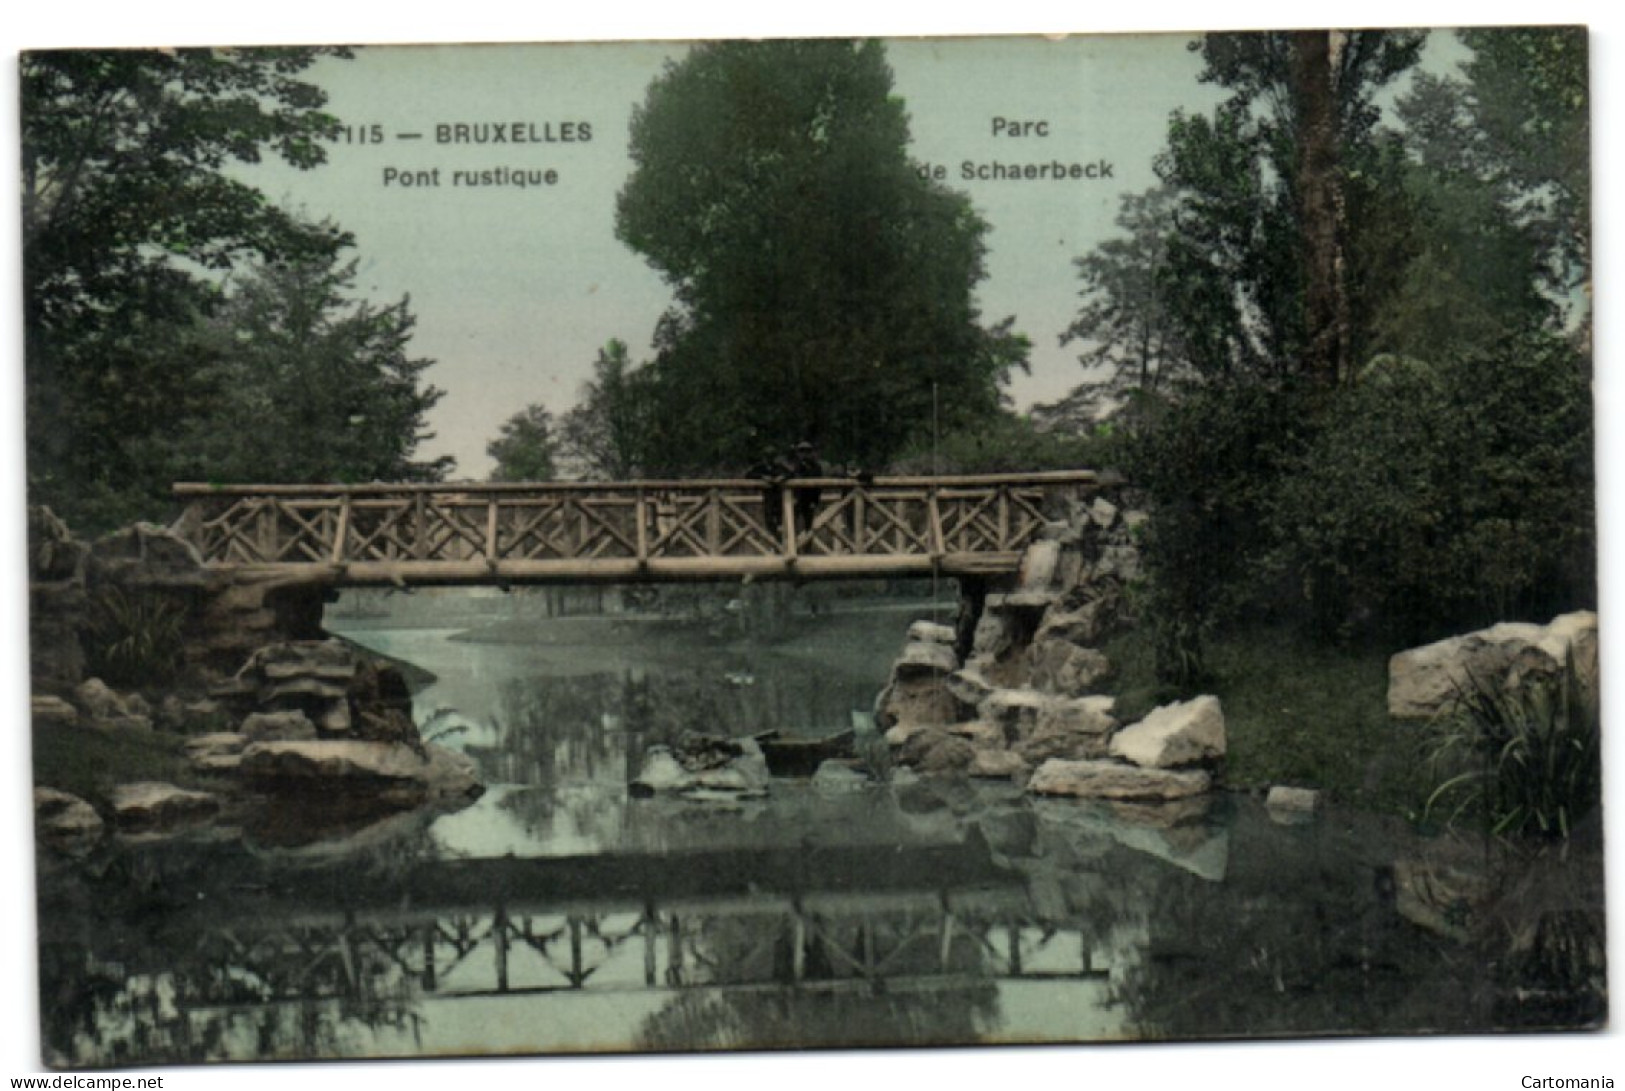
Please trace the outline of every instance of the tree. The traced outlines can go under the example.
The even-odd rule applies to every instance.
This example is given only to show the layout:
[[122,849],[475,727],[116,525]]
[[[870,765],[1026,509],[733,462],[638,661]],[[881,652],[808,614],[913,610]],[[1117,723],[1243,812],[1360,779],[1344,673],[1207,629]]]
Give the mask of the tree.
[[211,358],[196,370],[194,382],[211,396],[209,410],[180,431],[175,470],[194,479],[236,483],[271,481],[297,483],[440,480],[453,467],[449,455],[429,462],[413,461],[414,449],[433,435],[425,430],[425,418],[443,392],[422,382],[422,374],[433,362],[408,355],[415,320],[407,297],[386,308],[352,298],[356,263],[333,256],[257,267],[228,289],[200,337]]
[[541,404],[532,404],[510,417],[501,427],[499,436],[487,445],[487,454],[498,463],[489,478],[494,482],[546,481],[554,478],[557,441],[552,414]]
[[1084,302],[1073,321],[1060,337],[1062,345],[1081,339],[1089,346],[1079,358],[1085,369],[1105,369],[1099,384],[1118,396],[1134,391],[1158,392],[1181,372],[1186,359],[1171,321],[1159,281],[1164,275],[1174,193],[1163,185],[1139,194],[1124,194],[1115,223],[1126,234],[1105,241],[1074,262],[1084,286],[1079,293]]
[[880,464],[930,422],[933,403],[965,422],[988,416],[999,406],[998,384],[1012,367],[1024,366],[1026,343],[1005,325],[983,328],[971,293],[983,276],[985,226],[964,196],[923,178],[907,156],[908,128],[880,43],[829,40],[702,44],[656,79],[632,119],[630,152],[635,168],[617,200],[617,235],[661,272],[677,296],[657,335],[651,374],[651,456],[658,470],[681,471],[738,467],[804,438],[818,444],[827,460]]
[[347,239],[332,226],[304,224],[225,172],[228,165],[274,154],[298,168],[313,168],[325,158],[321,144],[338,122],[321,111],[326,96],[298,76],[320,56],[344,50],[298,49],[33,51],[20,59],[23,176],[24,318],[30,491],[37,500],[81,516],[93,528],[135,514],[150,514],[166,501],[167,483],[153,479],[152,448],[164,446],[163,430],[196,407],[195,357],[187,331],[218,302],[217,276],[246,257],[297,261],[335,253]]
[[1368,203],[1385,182],[1379,144],[1374,138],[1377,92],[1415,63],[1426,36],[1421,32],[1371,31],[1210,33],[1194,44],[1207,62],[1200,79],[1226,87],[1232,93],[1211,119],[1177,113],[1170,123],[1168,148],[1157,162],[1158,175],[1179,194],[1164,283],[1166,301],[1199,373],[1217,378],[1245,370],[1278,380],[1301,376],[1326,385],[1347,380],[1350,360],[1359,358],[1359,331],[1350,312],[1349,262],[1363,218],[1352,214],[1357,201]]
[[647,447],[648,403],[648,372],[631,364],[626,343],[613,338],[600,350],[594,364],[594,378],[582,385],[577,405],[564,415],[559,428],[560,457],[580,477],[623,481],[641,473]]

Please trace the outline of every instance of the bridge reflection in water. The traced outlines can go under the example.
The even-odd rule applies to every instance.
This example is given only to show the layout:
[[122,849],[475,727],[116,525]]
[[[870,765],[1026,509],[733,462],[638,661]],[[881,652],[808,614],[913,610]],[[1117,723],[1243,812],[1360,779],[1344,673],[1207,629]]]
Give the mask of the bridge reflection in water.
[[384,485],[176,485],[173,492],[188,506],[179,526],[211,566],[224,569],[291,570],[344,585],[429,583],[476,584],[566,581],[659,581],[781,577],[799,579],[900,576],[912,574],[993,575],[1016,571],[1023,551],[1061,511],[1063,501],[1095,493],[1102,481],[1090,470],[1006,475],[792,479],[779,485],[748,479],[587,483]]
[[[639,1017],[599,1026],[596,1040],[557,1043],[564,1049],[696,1048],[705,1042],[663,1038],[718,1002],[759,1017],[776,1007],[828,1014],[818,997],[844,1006],[830,1033],[863,1036],[846,1018],[863,1010],[922,1026],[951,1022],[925,1039],[963,1042],[973,1029],[958,1022],[981,1008],[996,1011],[993,990],[1000,982],[1104,983],[1102,922],[1037,914],[1023,877],[992,864],[984,845],[888,846],[437,862],[401,874],[236,872],[198,905],[165,914],[156,929],[108,929],[55,913],[41,925],[48,979],[54,962],[112,969],[119,988],[55,1033],[60,1045],[75,1039],[81,1063],[281,1056],[390,1055],[412,1040],[470,1033],[465,1024],[488,1018],[490,1001],[524,1004],[575,997],[591,1011],[595,996]],[[787,1043],[819,1044],[819,1030],[789,1022]],[[361,1033],[360,1046],[338,1044],[339,1033]],[[909,1039],[894,1023],[885,1030],[895,1044]],[[545,1045],[545,1032],[533,1032],[529,1050]]]

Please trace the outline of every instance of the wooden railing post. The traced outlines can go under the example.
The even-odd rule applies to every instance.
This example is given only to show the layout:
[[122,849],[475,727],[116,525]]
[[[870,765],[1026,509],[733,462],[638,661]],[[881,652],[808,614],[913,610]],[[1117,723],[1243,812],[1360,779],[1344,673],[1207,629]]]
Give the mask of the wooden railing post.
[[930,533],[931,551],[934,560],[939,560],[946,552],[945,539],[940,507],[940,489],[933,485],[928,491],[927,499]]
[[636,545],[635,549],[636,557],[640,570],[646,570],[649,559],[649,521],[646,490],[640,484],[635,493],[634,504],[635,538]]
[[798,555],[797,540],[798,535],[793,490],[786,488],[780,489],[781,512],[781,529],[784,547],[784,555],[787,561],[792,564],[796,561]]
[[484,553],[484,558],[488,565],[495,565],[499,558],[499,503],[497,495],[493,494],[487,498],[487,506]]
[[341,497],[340,506],[330,560],[335,565],[344,564],[346,543],[351,515],[351,496],[347,493]]
[[412,546],[412,555],[415,559],[424,560],[427,555],[427,518],[425,493],[421,492],[414,493],[414,536]]

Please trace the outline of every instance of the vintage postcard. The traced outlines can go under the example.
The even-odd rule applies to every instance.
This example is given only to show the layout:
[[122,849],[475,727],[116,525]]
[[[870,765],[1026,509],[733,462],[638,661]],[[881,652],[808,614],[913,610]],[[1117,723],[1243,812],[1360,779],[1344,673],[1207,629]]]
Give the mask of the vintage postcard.
[[1596,1031],[1607,1023],[1593,408],[1590,37],[1583,26],[985,37],[29,50],[19,58],[29,587],[40,1060],[71,1070],[229,1062]]

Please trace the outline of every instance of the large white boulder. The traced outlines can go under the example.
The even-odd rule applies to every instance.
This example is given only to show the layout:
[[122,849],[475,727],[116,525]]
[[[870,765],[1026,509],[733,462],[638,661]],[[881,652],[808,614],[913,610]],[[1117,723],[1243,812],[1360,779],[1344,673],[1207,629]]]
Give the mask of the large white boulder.
[[1598,679],[1597,620],[1594,612],[1582,611],[1559,616],[1548,624],[1508,622],[1397,653],[1389,661],[1388,709],[1391,717],[1402,720],[1427,720],[1451,713],[1458,707],[1462,695],[1481,687],[1495,693],[1514,690],[1533,677],[1556,677],[1572,662],[1581,683],[1595,693]]
[[1143,720],[1118,732],[1112,740],[1108,753],[1145,768],[1170,769],[1202,763],[1224,756],[1226,748],[1226,734],[1223,714],[1218,698],[1208,695],[1156,708]]

